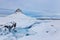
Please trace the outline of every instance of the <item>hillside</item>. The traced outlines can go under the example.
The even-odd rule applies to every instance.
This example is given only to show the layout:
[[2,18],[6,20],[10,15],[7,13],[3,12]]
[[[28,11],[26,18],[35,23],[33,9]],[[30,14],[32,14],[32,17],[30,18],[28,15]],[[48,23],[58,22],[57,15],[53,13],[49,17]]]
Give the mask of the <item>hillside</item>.
[[13,22],[13,21],[17,23],[17,27],[25,27],[30,25],[34,23],[35,23],[36,19],[25,15],[21,12],[16,12],[12,14],[0,19],[0,24],[5,24],[9,22]]

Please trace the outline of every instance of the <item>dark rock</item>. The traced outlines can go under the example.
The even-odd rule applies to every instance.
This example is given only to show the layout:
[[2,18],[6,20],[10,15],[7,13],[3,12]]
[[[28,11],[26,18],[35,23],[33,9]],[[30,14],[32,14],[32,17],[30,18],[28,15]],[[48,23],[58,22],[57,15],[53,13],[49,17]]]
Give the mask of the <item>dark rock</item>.
[[47,34],[49,31],[46,31]]
[[31,34],[26,34],[26,36],[29,36]]

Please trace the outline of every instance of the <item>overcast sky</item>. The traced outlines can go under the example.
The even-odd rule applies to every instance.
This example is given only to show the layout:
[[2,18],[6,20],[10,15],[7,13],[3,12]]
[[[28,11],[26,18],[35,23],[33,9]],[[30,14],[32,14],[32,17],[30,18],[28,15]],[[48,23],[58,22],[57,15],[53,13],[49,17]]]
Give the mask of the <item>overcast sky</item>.
[[0,0],[0,8],[13,9],[21,8],[23,10],[29,10],[42,11],[55,12],[60,12],[60,0]]

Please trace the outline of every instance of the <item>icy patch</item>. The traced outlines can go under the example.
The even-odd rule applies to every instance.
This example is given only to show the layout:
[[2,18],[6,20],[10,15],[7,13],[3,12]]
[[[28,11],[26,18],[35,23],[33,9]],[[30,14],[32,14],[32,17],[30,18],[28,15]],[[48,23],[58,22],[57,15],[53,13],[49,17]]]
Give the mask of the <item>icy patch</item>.
[[[2,31],[1,33],[0,31],[1,35],[0,33],[0,38],[2,38],[2,40],[15,40],[19,38],[21,38],[25,36],[33,35],[35,32],[33,30],[31,31],[27,29],[21,28],[16,28],[16,30],[15,28],[16,32],[13,30],[12,29],[10,33],[7,29],[7,31],[3,30]],[[3,37],[4,35],[4,39]]]

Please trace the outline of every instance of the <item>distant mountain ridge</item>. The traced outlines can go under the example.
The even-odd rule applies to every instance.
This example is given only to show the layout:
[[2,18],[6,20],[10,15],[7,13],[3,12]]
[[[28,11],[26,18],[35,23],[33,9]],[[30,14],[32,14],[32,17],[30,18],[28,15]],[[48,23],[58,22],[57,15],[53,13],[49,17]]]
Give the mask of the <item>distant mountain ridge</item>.
[[7,15],[13,13],[13,10],[9,9],[0,8],[0,14]]
[[[28,16],[38,18],[46,17],[49,18],[47,17],[52,18],[60,18],[60,15],[54,14],[50,14],[42,12],[31,11],[23,10],[22,9],[23,14],[24,14]],[[6,9],[0,8],[0,18],[2,16],[6,16],[14,13],[15,10],[10,9]]]

